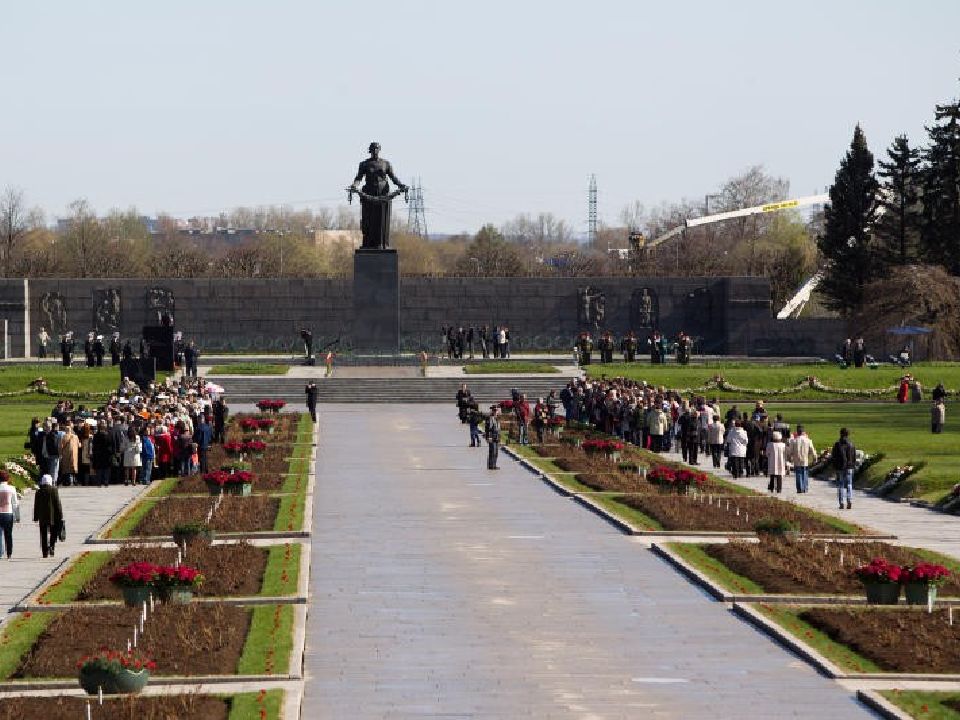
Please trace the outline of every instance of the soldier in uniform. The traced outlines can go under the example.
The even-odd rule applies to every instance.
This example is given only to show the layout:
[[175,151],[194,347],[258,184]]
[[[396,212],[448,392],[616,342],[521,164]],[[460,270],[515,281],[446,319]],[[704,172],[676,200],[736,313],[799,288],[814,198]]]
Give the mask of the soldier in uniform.
[[97,335],[94,344],[94,353],[97,367],[103,367],[103,360],[105,353],[105,348],[102,335]]
[[593,343],[588,332],[582,332],[577,344],[580,355],[580,365],[591,365],[591,355],[593,347]]
[[623,339],[621,343],[621,350],[623,354],[625,362],[634,362],[636,355],[638,344],[636,336],[634,332],[630,331]]

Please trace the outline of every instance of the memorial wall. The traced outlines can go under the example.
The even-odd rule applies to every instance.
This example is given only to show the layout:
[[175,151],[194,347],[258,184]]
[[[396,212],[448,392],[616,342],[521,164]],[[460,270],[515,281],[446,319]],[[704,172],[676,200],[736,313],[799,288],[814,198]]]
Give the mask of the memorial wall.
[[[582,330],[610,329],[619,335],[631,328],[642,337],[654,327],[672,336],[681,330],[698,339],[696,351],[714,354],[795,355],[830,355],[842,338],[843,324],[834,320],[778,321],[773,318],[768,280],[761,278],[407,278],[400,279],[400,346],[404,351],[437,350],[441,344],[441,328],[448,325],[508,325],[513,348],[572,348],[574,336]],[[157,325],[162,312],[170,312],[178,329],[205,351],[222,350],[294,351],[299,348],[298,333],[303,326],[313,330],[316,349],[339,338],[341,350],[349,350],[365,328],[354,328],[353,288],[351,279],[310,278],[232,279],[39,279],[0,279],[0,320],[6,320],[5,352],[11,357],[22,357],[29,338],[31,355],[36,353],[36,337],[42,326],[53,336],[72,330],[81,341],[91,329],[105,336],[118,330],[124,338],[139,338],[144,325]]]

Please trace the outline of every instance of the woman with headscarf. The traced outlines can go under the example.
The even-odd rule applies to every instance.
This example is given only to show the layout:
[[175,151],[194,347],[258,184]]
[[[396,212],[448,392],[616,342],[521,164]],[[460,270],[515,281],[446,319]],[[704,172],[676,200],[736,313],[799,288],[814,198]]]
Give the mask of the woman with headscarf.
[[54,486],[50,475],[46,474],[41,477],[40,484],[34,499],[34,521],[39,522],[42,554],[44,558],[55,556],[55,545],[59,536],[63,517],[62,508],[58,490]]

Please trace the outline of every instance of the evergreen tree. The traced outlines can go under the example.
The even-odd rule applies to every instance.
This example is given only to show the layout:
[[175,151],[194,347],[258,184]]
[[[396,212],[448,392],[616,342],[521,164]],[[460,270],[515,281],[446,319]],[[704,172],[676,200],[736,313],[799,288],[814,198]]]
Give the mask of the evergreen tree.
[[862,300],[863,288],[879,273],[879,264],[876,260],[871,235],[873,223],[877,213],[877,201],[878,183],[874,175],[874,160],[861,127],[856,125],[851,145],[836,174],[834,183],[829,192],[830,201],[824,210],[825,225],[823,234],[818,237],[818,247],[827,263],[819,289],[825,296],[827,306],[847,315],[859,307]]
[[927,128],[930,135],[930,145],[926,153],[926,168],[924,173],[923,194],[922,240],[924,259],[928,262],[944,265],[953,276],[960,275],[960,99],[951,103],[936,106],[934,127]]
[[878,259],[888,265],[905,265],[913,263],[917,259],[921,217],[919,198],[921,178],[919,150],[910,147],[906,135],[899,135],[887,151],[888,161],[878,161],[879,169],[878,175],[883,179],[879,199],[880,209],[873,232],[878,245]]

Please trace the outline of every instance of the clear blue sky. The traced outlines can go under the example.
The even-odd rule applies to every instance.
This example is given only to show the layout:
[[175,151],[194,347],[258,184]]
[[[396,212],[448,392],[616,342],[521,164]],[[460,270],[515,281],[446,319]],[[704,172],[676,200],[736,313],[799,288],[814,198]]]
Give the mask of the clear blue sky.
[[900,131],[919,142],[936,102],[960,95],[960,3],[955,0],[756,2],[529,1],[275,2],[213,1],[119,2],[7,2],[0,37],[0,186],[18,185],[51,215],[63,214],[70,200],[85,196],[98,211],[135,206],[145,213],[211,214],[237,206],[288,202],[298,207],[338,204],[370,140],[379,140],[401,178],[422,177],[431,231],[474,230],[485,221],[499,223],[520,212],[551,211],[584,230],[588,175],[598,175],[601,218],[614,223],[622,205],[701,196],[743,168],[758,163],[791,181],[794,194],[808,194],[829,184],[858,120],[878,155]]

